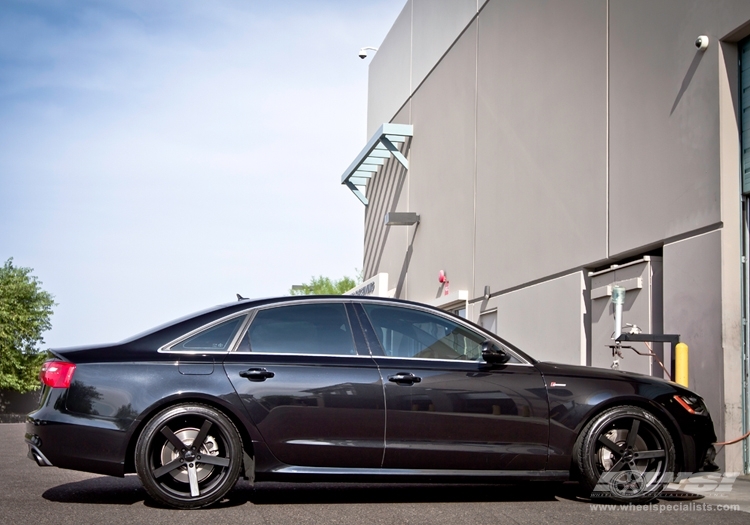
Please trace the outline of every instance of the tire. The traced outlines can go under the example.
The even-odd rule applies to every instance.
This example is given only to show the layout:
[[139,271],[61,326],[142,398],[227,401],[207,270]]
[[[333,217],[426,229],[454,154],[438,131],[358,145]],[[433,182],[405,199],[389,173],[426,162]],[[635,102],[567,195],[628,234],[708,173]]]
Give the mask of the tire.
[[208,506],[220,500],[236,484],[242,464],[242,443],[239,433],[234,425],[224,414],[209,406],[191,403],[186,403],[170,407],[157,414],[144,428],[137,441],[135,451],[136,472],[149,495],[158,502],[175,508],[190,509]]
[[644,503],[655,499],[672,479],[675,467],[675,447],[669,431],[653,414],[639,407],[623,406],[606,410],[590,421],[579,434],[574,449],[573,461],[578,470],[581,487],[585,496],[593,498],[605,498],[624,503]]

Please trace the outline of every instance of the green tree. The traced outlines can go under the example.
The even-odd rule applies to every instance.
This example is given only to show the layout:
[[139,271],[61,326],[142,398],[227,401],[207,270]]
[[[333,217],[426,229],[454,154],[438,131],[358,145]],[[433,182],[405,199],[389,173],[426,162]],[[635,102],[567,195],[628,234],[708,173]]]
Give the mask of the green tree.
[[45,354],[37,346],[44,343],[42,333],[51,328],[50,318],[54,305],[53,296],[41,288],[41,283],[31,274],[32,268],[15,267],[10,257],[0,269],[0,389],[8,389],[23,393],[37,389],[40,385],[38,375],[42,363],[45,359]]
[[304,284],[292,287],[288,292],[292,295],[341,295],[347,291],[355,287],[358,283],[356,280],[346,276],[338,280],[331,280],[330,278],[321,276],[317,277],[312,276],[309,283]]

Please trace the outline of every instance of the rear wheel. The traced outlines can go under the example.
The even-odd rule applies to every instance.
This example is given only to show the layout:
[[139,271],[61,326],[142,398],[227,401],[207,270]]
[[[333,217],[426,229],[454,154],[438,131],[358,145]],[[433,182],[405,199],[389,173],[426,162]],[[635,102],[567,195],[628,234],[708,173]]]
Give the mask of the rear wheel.
[[225,415],[211,407],[198,404],[181,404],[166,409],[158,414],[146,425],[137,442],[135,452],[135,464],[138,475],[149,495],[159,502],[173,507],[187,509],[207,506],[221,499],[235,484],[239,476],[242,460],[242,443],[236,427]]
[[675,454],[673,441],[667,429],[655,416],[640,407],[624,406],[610,409],[598,415],[584,427],[576,442],[574,453],[574,461],[579,471],[583,490],[593,498],[606,498],[625,503],[644,503],[657,497],[670,480],[675,467]]

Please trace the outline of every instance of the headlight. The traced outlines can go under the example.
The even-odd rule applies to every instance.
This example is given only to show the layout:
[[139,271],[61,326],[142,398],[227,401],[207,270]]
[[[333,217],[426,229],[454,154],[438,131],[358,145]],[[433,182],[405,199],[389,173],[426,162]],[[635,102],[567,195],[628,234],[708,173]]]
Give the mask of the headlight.
[[682,395],[675,395],[673,397],[677,403],[685,409],[688,413],[696,415],[708,415],[708,411],[702,399],[698,396]]

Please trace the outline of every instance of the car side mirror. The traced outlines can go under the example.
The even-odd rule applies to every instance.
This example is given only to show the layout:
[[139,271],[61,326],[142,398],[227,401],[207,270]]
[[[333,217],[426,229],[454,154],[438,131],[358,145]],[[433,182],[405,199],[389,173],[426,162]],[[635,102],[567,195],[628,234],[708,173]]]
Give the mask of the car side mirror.
[[499,365],[504,364],[510,360],[510,356],[495,344],[489,341],[484,341],[482,344],[482,356],[485,361],[486,362],[493,365]]

